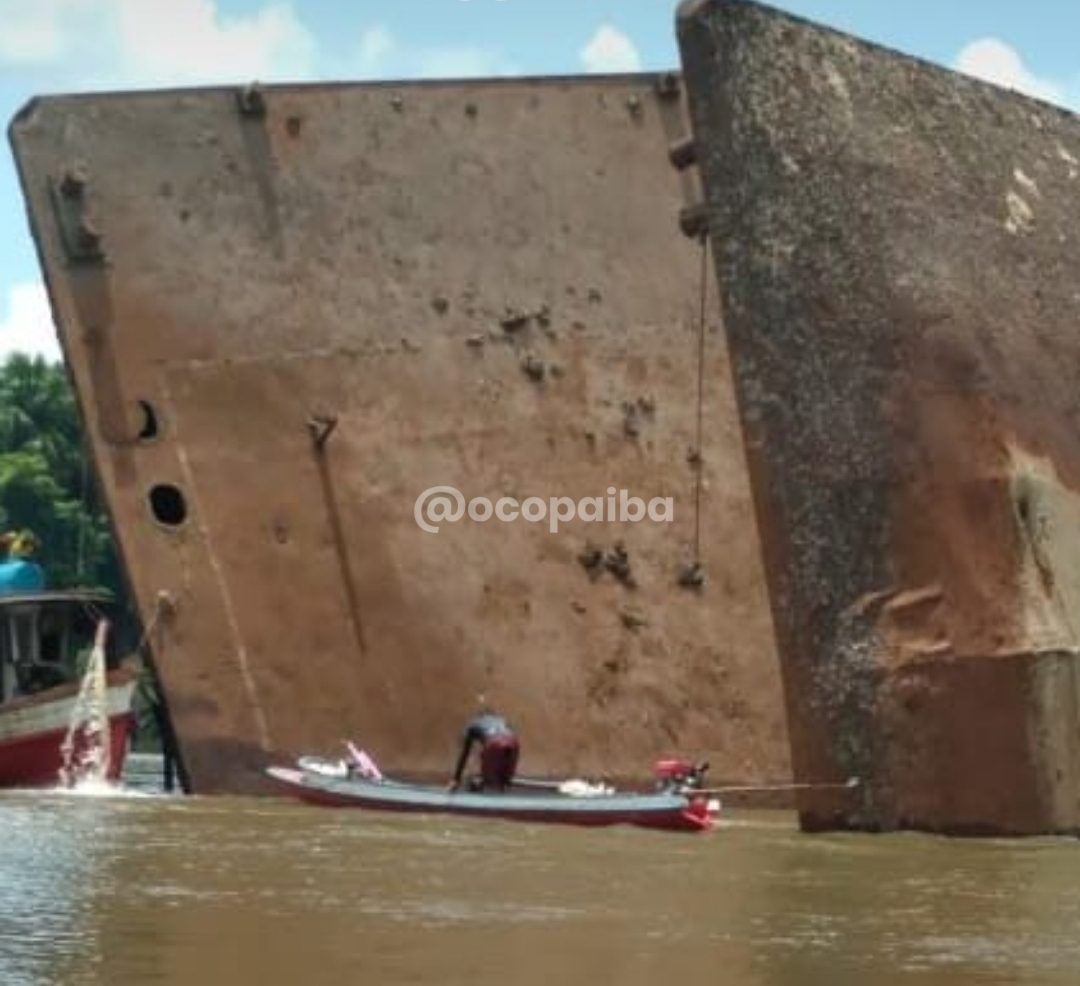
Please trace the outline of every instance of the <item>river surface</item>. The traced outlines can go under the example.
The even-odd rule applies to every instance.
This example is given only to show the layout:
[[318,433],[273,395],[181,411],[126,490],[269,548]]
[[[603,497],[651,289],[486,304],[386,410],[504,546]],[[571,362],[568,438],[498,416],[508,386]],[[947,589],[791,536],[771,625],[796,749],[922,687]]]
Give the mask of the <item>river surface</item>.
[[705,835],[664,834],[624,829],[588,830],[326,810],[277,800],[185,798],[136,791],[123,796],[0,793],[0,985],[5,986],[338,986],[368,983],[374,986],[573,986],[695,983],[783,986],[998,984],[1051,986],[1080,983],[1080,844],[1069,840],[955,841],[910,835],[880,837],[801,835],[787,813],[734,813],[719,831]]

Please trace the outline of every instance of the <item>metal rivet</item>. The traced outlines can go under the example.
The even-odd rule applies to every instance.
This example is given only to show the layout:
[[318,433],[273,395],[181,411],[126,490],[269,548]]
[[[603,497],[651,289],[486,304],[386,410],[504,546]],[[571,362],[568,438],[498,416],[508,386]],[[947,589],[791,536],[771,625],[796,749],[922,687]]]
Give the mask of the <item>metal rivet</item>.
[[661,99],[670,100],[678,98],[681,92],[681,83],[679,73],[671,72],[665,72],[656,80],[655,89],[657,94]]
[[61,182],[61,189],[64,195],[72,198],[79,197],[83,192],[88,181],[88,173],[85,165],[77,164],[66,170]]
[[669,150],[669,161],[679,171],[685,170],[696,163],[696,144],[692,137],[687,137],[673,144]]
[[258,83],[252,83],[240,90],[237,94],[237,99],[240,112],[243,116],[262,117],[266,115],[266,103],[264,95]]
[[706,208],[703,202],[683,208],[679,213],[679,225],[685,236],[692,238],[701,238],[708,232],[708,216]]

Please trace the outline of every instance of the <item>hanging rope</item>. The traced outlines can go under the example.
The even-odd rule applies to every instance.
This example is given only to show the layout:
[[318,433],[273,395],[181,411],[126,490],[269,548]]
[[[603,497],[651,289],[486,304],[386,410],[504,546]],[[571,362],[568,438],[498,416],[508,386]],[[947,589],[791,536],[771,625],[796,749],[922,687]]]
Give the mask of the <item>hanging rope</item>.
[[703,465],[702,443],[703,439],[703,406],[705,331],[706,322],[708,241],[708,237],[702,234],[701,241],[700,306],[698,330],[698,352],[697,356],[698,370],[696,420],[695,455],[696,480],[695,485],[695,524],[693,560],[695,567],[700,565],[701,557],[701,535],[700,524]]

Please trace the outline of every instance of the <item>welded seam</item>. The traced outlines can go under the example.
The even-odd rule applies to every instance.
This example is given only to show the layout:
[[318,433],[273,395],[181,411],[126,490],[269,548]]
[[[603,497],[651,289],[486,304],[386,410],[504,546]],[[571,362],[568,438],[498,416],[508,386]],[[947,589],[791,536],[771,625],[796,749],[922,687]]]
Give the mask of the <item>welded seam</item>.
[[232,598],[223,569],[213,547],[213,540],[201,506],[193,473],[183,444],[179,439],[175,405],[168,393],[168,386],[162,373],[162,385],[171,409],[171,416],[177,436],[176,450],[184,482],[193,503],[196,522],[201,534],[221,597],[236,654],[241,678],[255,719],[261,745],[264,751],[270,751],[272,747],[268,722],[258,694],[258,689],[252,672],[248,653],[244,643]]

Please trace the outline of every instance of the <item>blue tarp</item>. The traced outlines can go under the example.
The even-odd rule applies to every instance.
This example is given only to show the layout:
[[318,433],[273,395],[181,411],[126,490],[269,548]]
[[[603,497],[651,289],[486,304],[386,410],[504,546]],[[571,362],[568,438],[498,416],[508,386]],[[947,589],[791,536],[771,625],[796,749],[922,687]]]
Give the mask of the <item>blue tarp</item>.
[[35,563],[22,560],[11,560],[0,563],[0,595],[40,591],[45,588],[45,574],[43,569]]

